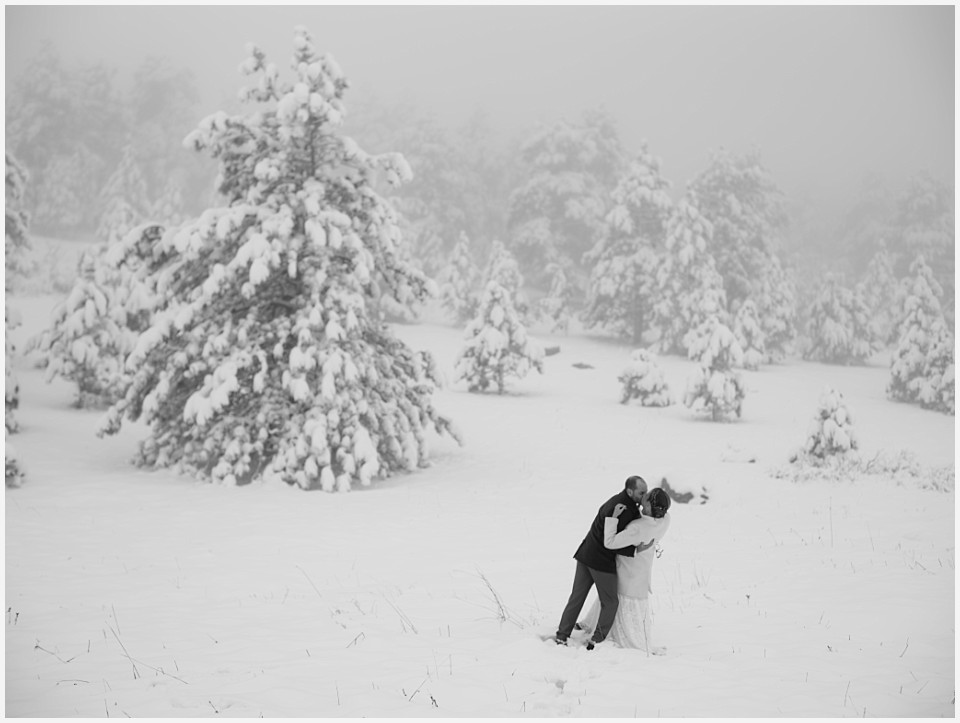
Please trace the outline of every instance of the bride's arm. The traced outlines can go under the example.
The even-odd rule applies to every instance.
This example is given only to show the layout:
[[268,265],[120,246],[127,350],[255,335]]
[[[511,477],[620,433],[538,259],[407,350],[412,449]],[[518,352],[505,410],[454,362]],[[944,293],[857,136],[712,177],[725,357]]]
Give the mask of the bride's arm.
[[604,519],[604,546],[608,549],[616,549],[624,547],[641,545],[646,549],[653,543],[657,528],[657,520],[649,517],[644,517],[631,521],[622,532],[617,533],[617,518],[610,517]]

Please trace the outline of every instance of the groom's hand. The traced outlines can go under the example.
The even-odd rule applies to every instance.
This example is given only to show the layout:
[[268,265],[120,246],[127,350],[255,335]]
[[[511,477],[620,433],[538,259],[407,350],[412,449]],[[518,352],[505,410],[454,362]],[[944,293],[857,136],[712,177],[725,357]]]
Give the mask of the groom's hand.
[[642,552],[654,546],[656,540],[652,540],[648,543],[642,543],[636,547],[635,553],[638,553]]
[[615,507],[612,516],[618,518],[622,512],[626,509],[626,505],[622,504],[623,503],[618,503]]

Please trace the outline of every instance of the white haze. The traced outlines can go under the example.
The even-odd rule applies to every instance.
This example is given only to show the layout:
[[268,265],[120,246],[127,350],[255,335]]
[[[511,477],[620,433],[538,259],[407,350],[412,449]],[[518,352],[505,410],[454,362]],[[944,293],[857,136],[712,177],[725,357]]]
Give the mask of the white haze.
[[257,42],[279,66],[288,64],[294,25],[307,25],[320,47],[334,55],[353,84],[352,97],[375,96],[393,102],[407,99],[452,125],[482,110],[495,128],[516,136],[540,121],[575,120],[585,109],[603,107],[616,118],[626,147],[635,150],[643,138],[663,161],[665,174],[679,189],[706,165],[710,152],[722,146],[737,153],[757,147],[773,177],[788,195],[821,201],[852,195],[866,172],[880,172],[896,186],[922,169],[949,183],[954,175],[954,7],[863,6],[727,7],[290,6],[282,7],[234,6],[23,6],[6,8],[6,79],[9,87],[47,41],[68,62],[103,63],[117,68],[122,79],[150,55],[166,56],[193,71],[202,95],[199,117],[219,109],[235,95],[246,42]]

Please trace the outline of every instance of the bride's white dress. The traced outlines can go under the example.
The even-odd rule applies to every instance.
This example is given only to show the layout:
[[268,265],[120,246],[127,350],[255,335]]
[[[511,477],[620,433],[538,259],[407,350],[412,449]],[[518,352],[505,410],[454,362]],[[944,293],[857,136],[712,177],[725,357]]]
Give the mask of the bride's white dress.
[[[639,649],[655,655],[664,651],[652,644],[653,617],[650,605],[649,594],[652,590],[652,567],[655,556],[655,546],[629,557],[617,555],[618,595],[619,603],[617,613],[607,638],[622,647]],[[616,518],[608,518],[605,527],[605,546],[611,549],[661,540],[669,527],[670,517],[668,512],[663,518],[642,517],[633,521],[620,533],[616,533]],[[595,628],[599,615],[600,603],[597,599],[580,625],[591,631]]]

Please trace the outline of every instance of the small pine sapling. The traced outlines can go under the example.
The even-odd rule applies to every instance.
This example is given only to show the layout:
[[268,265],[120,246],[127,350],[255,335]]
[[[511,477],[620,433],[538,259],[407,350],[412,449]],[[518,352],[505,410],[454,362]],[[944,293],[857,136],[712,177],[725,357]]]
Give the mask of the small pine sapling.
[[857,436],[853,427],[853,415],[840,392],[831,387],[826,387],[820,396],[818,408],[810,424],[807,437],[800,450],[791,457],[791,462],[804,462],[819,466],[834,458],[842,459],[851,455],[857,450],[859,445]]
[[117,288],[102,260],[104,249],[83,254],[79,262],[80,274],[67,298],[53,309],[51,327],[28,341],[28,349],[43,353],[42,365],[46,367],[45,381],[49,382],[58,376],[77,385],[76,407],[81,408],[100,407],[111,404],[120,397],[124,380],[124,359],[133,347],[134,335],[125,325],[125,311],[112,301]]
[[745,387],[740,374],[735,368],[742,365],[743,352],[732,331],[715,317],[710,317],[688,336],[690,358],[699,362],[699,367],[689,380],[684,397],[684,405],[695,411],[700,410],[709,412],[713,421],[719,421],[734,413],[739,418],[742,413],[742,404],[745,397]]
[[466,344],[457,357],[455,371],[455,380],[466,380],[470,392],[482,392],[495,385],[499,394],[504,393],[507,377],[523,378],[532,369],[542,373],[544,352],[541,346],[529,337],[514,308],[511,293],[495,281],[490,281],[485,289],[477,316],[467,327],[465,335]]
[[663,407],[671,405],[673,401],[661,369],[654,354],[645,349],[636,349],[631,354],[630,361],[618,378],[622,385],[621,398],[621,403],[625,404],[634,399],[639,399],[642,406],[655,407]]

